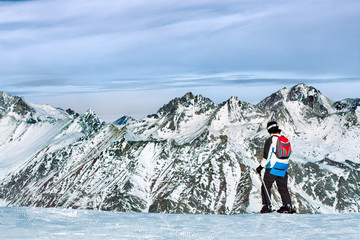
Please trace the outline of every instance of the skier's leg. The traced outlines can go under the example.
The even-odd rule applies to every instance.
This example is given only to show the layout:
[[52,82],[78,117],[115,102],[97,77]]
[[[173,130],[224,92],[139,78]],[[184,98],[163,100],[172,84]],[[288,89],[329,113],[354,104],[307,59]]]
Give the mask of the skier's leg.
[[287,183],[288,177],[287,172],[284,177],[278,177],[276,178],[276,182],[279,192],[280,193],[283,205],[284,206],[288,204],[292,205],[291,204],[291,200],[287,185]]
[[[264,180],[265,185],[270,198],[271,198],[271,188],[273,183],[274,183],[276,176],[270,174],[270,169],[265,169]],[[264,204],[269,205],[271,205],[271,200],[269,199],[268,198],[267,194],[264,188],[264,186],[262,186],[261,190],[262,200],[263,206]]]

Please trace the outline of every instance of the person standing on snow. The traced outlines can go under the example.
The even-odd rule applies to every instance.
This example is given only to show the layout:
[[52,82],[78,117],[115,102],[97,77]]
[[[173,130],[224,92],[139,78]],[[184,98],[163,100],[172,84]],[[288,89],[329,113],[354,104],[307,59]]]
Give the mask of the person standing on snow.
[[[266,167],[265,172],[263,179],[263,184],[261,189],[262,201],[263,206],[260,213],[272,212],[271,199],[270,201],[272,184],[276,182],[282,200],[283,206],[276,212],[285,213],[294,213],[295,211],[291,204],[291,200],[287,185],[288,175],[286,171],[289,166],[289,158],[291,151],[291,147],[288,139],[280,135],[281,131],[277,122],[273,121],[267,123],[267,130],[271,136],[265,141],[264,148],[263,158],[260,164],[256,170],[261,176],[261,170]],[[282,144],[286,141],[287,147],[282,148]]]

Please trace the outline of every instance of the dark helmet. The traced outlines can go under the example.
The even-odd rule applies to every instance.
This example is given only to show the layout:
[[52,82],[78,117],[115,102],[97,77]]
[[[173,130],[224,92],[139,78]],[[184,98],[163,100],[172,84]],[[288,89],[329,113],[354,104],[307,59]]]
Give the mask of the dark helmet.
[[274,121],[270,121],[269,123],[268,121],[267,128],[268,132],[271,134],[275,133],[279,133],[282,131],[279,128],[279,127],[278,123]]

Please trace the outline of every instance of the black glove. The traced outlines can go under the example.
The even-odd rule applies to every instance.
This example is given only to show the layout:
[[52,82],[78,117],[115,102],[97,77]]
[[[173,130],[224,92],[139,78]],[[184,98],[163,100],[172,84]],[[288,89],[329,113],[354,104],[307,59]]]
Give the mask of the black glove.
[[256,169],[257,173],[261,175],[261,172],[263,168],[260,164]]

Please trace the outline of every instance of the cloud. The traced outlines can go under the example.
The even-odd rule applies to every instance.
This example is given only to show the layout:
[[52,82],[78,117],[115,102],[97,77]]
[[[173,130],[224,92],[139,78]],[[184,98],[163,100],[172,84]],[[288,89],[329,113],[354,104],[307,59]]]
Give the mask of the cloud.
[[74,94],[95,94],[130,91],[137,92],[145,91],[172,90],[179,91],[205,88],[238,88],[253,86],[259,87],[273,85],[289,86],[300,82],[320,84],[339,82],[355,83],[359,81],[360,28],[357,26],[360,21],[360,2],[356,0],[297,0],[293,1],[281,0],[268,1],[262,0],[209,0],[175,1],[161,0],[153,1],[143,0],[121,1],[69,0],[36,0],[32,1],[0,1],[0,82],[1,90],[21,93],[25,95],[59,96]]
[[31,80],[11,81],[2,87],[9,89],[10,93],[18,93],[21,88],[21,95],[58,96],[80,94],[89,94],[93,93],[102,94],[107,94],[113,92],[123,93],[128,92],[159,91],[169,89],[174,89],[178,91],[190,91],[207,88],[219,89],[219,87],[225,88],[229,88],[233,87],[234,89],[247,87],[260,86],[267,87],[271,85],[281,88],[285,86],[291,86],[303,82],[307,84],[330,84],[340,82],[347,84],[356,82],[360,82],[360,77],[333,75],[299,75],[298,73],[272,72],[229,72],[227,73],[207,73],[197,74],[145,76],[130,78],[103,79],[100,81],[86,81],[86,79],[76,80],[70,79],[66,80],[62,79],[56,79],[40,78]]
[[[50,76],[89,75],[106,75],[135,74],[139,71],[150,74],[156,69],[166,74],[205,71],[211,70],[221,72],[245,70],[268,71],[324,71],[331,67],[343,72],[358,72],[355,62],[358,58],[354,52],[360,37],[356,23],[360,16],[354,9],[360,5],[354,1],[347,1],[347,5],[333,1],[272,1],[271,4],[264,1],[192,1],[191,3],[175,1],[159,1],[153,2],[137,0],[129,2],[109,1],[105,3],[97,1],[62,1],[53,1],[32,1],[2,6],[0,17],[0,40],[2,44],[0,51],[4,57],[1,63],[7,68],[0,72],[10,74],[21,72],[25,74],[46,74]],[[343,60],[347,64],[338,64]]]

